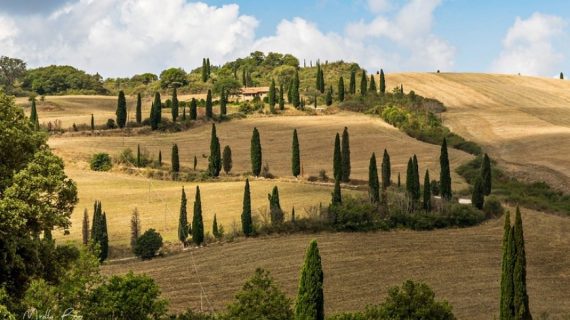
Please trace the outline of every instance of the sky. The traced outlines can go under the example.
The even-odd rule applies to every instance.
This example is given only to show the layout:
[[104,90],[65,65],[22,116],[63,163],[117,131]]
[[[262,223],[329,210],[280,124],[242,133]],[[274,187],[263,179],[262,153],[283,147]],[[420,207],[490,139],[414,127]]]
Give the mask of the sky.
[[219,65],[254,51],[292,53],[302,61],[355,61],[372,73],[382,68],[387,72],[426,71],[515,73],[551,77],[565,71],[570,75],[570,1],[564,0],[331,0],[290,0],[286,1],[218,0],[0,0],[0,55],[22,58],[31,68],[53,64],[74,66],[92,73],[98,72],[105,77],[129,76],[145,72],[159,73],[168,67],[181,67],[188,71],[201,65],[202,58],[209,57],[212,64]]

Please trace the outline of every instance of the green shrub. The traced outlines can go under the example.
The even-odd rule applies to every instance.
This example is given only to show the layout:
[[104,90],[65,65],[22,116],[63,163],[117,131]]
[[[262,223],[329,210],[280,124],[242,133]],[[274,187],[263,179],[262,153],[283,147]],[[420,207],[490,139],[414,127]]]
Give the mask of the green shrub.
[[488,217],[496,217],[501,216],[504,212],[505,211],[501,203],[496,196],[490,196],[485,199],[485,204],[484,202],[483,210],[487,216]]
[[98,153],[93,155],[90,161],[90,166],[91,170],[96,171],[108,171],[112,168],[112,164],[111,157],[106,153]]
[[112,129],[117,128],[117,126],[114,119],[108,119],[106,123],[106,128],[108,129]]
[[367,199],[348,196],[342,198],[342,203],[338,205],[329,206],[329,213],[331,221],[336,230],[349,231],[362,231],[376,229],[379,216],[379,212],[377,207],[369,202]]
[[156,256],[157,253],[163,245],[163,241],[161,235],[153,229],[148,229],[143,235],[138,238],[136,242],[134,251],[135,255],[143,260],[151,259]]

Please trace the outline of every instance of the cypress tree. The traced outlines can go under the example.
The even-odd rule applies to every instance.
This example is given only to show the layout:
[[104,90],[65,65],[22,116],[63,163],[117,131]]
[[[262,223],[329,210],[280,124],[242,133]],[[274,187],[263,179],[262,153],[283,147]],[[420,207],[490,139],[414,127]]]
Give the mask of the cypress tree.
[[295,320],[325,320],[324,309],[324,294],[323,292],[324,278],[319,250],[316,240],[312,240],[307,251],[303,267],[301,271],[298,293],[295,306]]
[[137,150],[136,165],[137,167],[141,167],[142,165],[141,157],[140,144],[137,144]]
[[370,201],[374,204],[378,204],[380,201],[380,183],[378,177],[376,158],[375,153],[373,153],[370,159],[369,168],[369,177],[368,181],[369,187],[369,197]]
[[515,257],[513,274],[514,292],[514,311],[515,319],[528,320],[532,319],[529,307],[529,300],[527,292],[526,279],[526,257],[522,222],[521,213],[518,205],[516,209],[515,221],[513,229],[513,237],[512,241],[514,242]]
[[381,69],[380,74],[380,81],[379,85],[380,93],[383,94],[385,93],[386,89],[386,85],[385,76],[383,70],[384,69]]
[[100,224],[101,218],[99,209],[100,203],[99,201],[95,201],[94,204],[94,208],[92,222],[91,232],[90,237],[94,243],[98,243],[98,238],[100,235],[99,228],[100,230]]
[[195,98],[192,98],[190,104],[190,120],[197,120],[197,102]]
[[375,94],[377,93],[377,90],[374,75],[372,74],[371,73],[370,78],[369,91]]
[[171,171],[175,173],[178,173],[180,169],[179,161],[179,157],[177,144],[173,144],[171,154]]
[[35,130],[38,130],[39,128],[39,118],[37,113],[36,102],[35,98],[32,98],[31,102],[31,106],[30,121],[32,124]]
[[300,102],[299,86],[300,84],[298,72],[297,70],[295,76],[293,83],[291,95],[292,96],[291,101],[294,107],[298,108],[300,105],[301,100]]
[[203,59],[201,73],[202,82],[206,82],[208,80],[207,75],[207,69],[206,60],[204,57]]
[[474,185],[471,200],[474,207],[481,210],[483,208],[484,202],[484,192],[483,181],[481,177],[476,177]]
[[222,87],[220,95],[220,114],[222,115],[226,115],[227,113],[227,93],[225,92],[225,88]]
[[366,72],[367,71],[363,70],[360,84],[360,92],[362,96],[365,96],[367,93],[367,77]]
[[347,127],[345,127],[342,136],[342,146],[341,150],[342,164],[342,182],[346,182],[350,181],[351,165],[350,155],[349,136]]
[[231,170],[233,165],[232,158],[231,148],[227,145],[224,148],[222,158],[223,169],[226,174],[230,174],[229,173]]
[[131,219],[131,237],[130,242],[131,250],[134,251],[136,244],[136,242],[140,235],[141,231],[141,223],[138,211],[139,210],[135,207],[132,214]]
[[137,124],[141,124],[142,122],[142,98],[140,93],[137,94],[136,113],[136,122]]
[[349,92],[352,96],[353,95],[356,93],[356,79],[355,81],[356,74],[355,70],[352,70],[351,72],[349,86]]
[[161,100],[160,93],[156,91],[153,104],[151,111],[152,111],[151,118],[151,126],[152,130],[156,130],[161,121]]
[[255,176],[259,176],[261,172],[262,162],[262,148],[260,140],[260,136],[257,128],[254,128],[251,140],[251,146],[250,153],[252,169],[252,174]]
[[217,239],[219,239],[221,235],[219,231],[216,214],[214,214],[214,217],[212,227],[212,235]]
[[563,72],[560,72],[560,76],[559,76],[562,81],[564,79],[564,75]]
[[324,74],[324,72],[321,67],[320,72],[320,87],[319,89],[321,93],[324,93],[325,87]]
[[321,70],[320,63],[317,63],[316,78],[316,88],[319,92],[321,88],[321,81],[320,76],[321,78]]
[[514,257],[514,251],[512,238],[514,231],[510,224],[510,214],[508,211],[505,215],[504,231],[502,245],[502,270],[500,288],[501,286],[500,307],[500,320],[514,320],[514,292],[513,273],[515,260]]
[[332,86],[330,86],[329,89],[326,94],[325,103],[328,107],[329,106],[332,104],[333,100],[333,93]]
[[335,137],[334,149],[333,158],[333,173],[335,180],[341,180],[342,178],[342,159],[341,148],[340,137],[338,133],[337,133]]
[[193,166],[193,170],[196,171],[197,163],[197,158],[198,157],[194,156]]
[[246,68],[242,69],[242,83],[244,87],[247,87],[246,71],[246,70],[244,69]]
[[289,83],[288,88],[287,95],[288,103],[292,104],[293,100],[293,94],[292,94],[294,86],[294,79],[291,79]]
[[431,184],[429,174],[429,170],[426,169],[426,172],[424,178],[423,200],[423,209],[427,211],[427,212],[431,211],[432,207],[431,202]]
[[401,180],[400,173],[398,172],[397,187],[400,188],[401,186]]
[[207,119],[211,119],[213,118],[212,101],[212,93],[210,89],[209,89],[207,94],[206,105],[206,117]]
[[279,108],[281,111],[284,110],[285,101],[284,98],[284,91],[283,84],[280,84],[279,95]]
[[314,99],[314,108],[317,109],[317,103],[318,101],[317,94],[315,94]]
[[272,79],[268,95],[269,105],[272,111],[273,110],[274,110],[276,103],[276,90],[275,83],[274,79]]
[[481,174],[483,185],[483,189],[484,193],[483,194],[487,196],[491,194],[492,188],[492,179],[491,166],[491,162],[489,157],[485,152],[483,159],[481,170]]
[[339,79],[338,88],[338,98],[340,102],[343,102],[344,100],[345,90],[344,85],[344,81],[342,75]]
[[192,241],[199,247],[204,241],[204,233],[202,213],[201,199],[199,185],[196,188],[196,195],[195,197],[194,208],[192,226]]
[[212,124],[211,135],[210,152],[208,169],[210,176],[214,177],[218,177],[222,166],[221,159],[220,143],[216,133],[216,127],[214,123]]
[[274,186],[274,187],[271,194],[268,194],[269,205],[270,209],[271,219],[271,223],[275,225],[275,224],[279,224],[283,223],[284,219],[284,215],[280,205],[278,186]]
[[179,240],[182,244],[184,246],[186,242],[188,235],[188,229],[187,206],[187,200],[184,188],[183,186],[182,190],[180,208],[179,218],[178,235]]
[[118,95],[118,99],[116,113],[116,121],[119,128],[124,128],[126,123],[127,117],[126,101],[125,96],[123,91],[121,90]]
[[211,71],[211,66],[209,58],[206,58],[206,62],[207,68],[206,66],[207,74],[207,79],[211,78],[210,77]]
[[295,128],[293,132],[292,151],[292,175],[296,177],[300,175],[300,148],[298,138],[297,131]]
[[172,96],[171,111],[173,122],[177,122],[176,121],[179,115],[179,102],[177,96],[177,90],[174,86]]
[[82,243],[85,245],[87,245],[89,240],[89,231],[90,233],[89,226],[89,218],[87,209],[85,209],[84,212],[83,220],[82,225]]
[[386,149],[384,149],[383,159],[382,164],[382,186],[384,190],[391,185],[391,168],[390,157]]
[[449,200],[452,198],[451,177],[446,139],[444,138],[441,148],[440,159],[440,185],[442,199]]
[[295,223],[295,218],[296,220],[295,215],[295,209],[296,208],[292,207],[291,218],[291,222],[294,223]]
[[413,204],[415,199],[414,192],[415,194],[415,179],[414,166],[412,158],[410,157],[407,165],[406,178],[406,188],[407,194],[411,204]]
[[92,113],[91,115],[91,131],[94,131],[95,129],[94,115]]
[[100,261],[102,262],[107,259],[108,255],[109,246],[109,242],[107,224],[106,214],[104,211],[101,217],[101,224],[100,231],[101,229],[100,248]]
[[342,197],[340,185],[340,180],[335,180],[335,183],[332,195],[331,206],[342,204]]
[[161,150],[159,150],[158,157],[158,163],[159,167],[162,167],[162,157]]
[[251,209],[251,201],[250,190],[249,179],[246,179],[246,182],[244,190],[243,206],[242,215],[241,213],[242,230],[245,236],[253,235],[253,225]]
[[414,173],[414,200],[419,201],[421,196],[421,190],[420,192],[421,187],[420,184],[419,171],[419,167],[417,157],[414,153],[413,157]]

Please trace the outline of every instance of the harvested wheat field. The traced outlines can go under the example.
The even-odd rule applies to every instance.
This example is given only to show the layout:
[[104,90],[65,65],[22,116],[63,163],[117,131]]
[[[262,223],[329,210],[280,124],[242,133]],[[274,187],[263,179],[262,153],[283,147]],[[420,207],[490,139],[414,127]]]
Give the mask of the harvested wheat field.
[[487,151],[513,174],[536,181],[544,181],[561,190],[570,190],[570,160],[567,156],[570,152],[570,82],[556,79],[511,75],[437,73],[403,73],[387,75],[387,86],[391,88],[402,83],[406,92],[412,90],[421,95],[438,99],[449,108],[443,115],[445,125],[457,133],[484,146]]
[[[102,268],[105,274],[124,274],[130,270],[151,275],[159,284],[164,296],[170,300],[170,310],[181,311],[189,307],[199,310],[201,302],[200,281],[208,298],[203,300],[204,306],[220,311],[257,267],[267,268],[292,299],[296,294],[299,274],[307,245],[313,237],[318,240],[325,276],[325,304],[327,313],[364,309],[364,305],[381,302],[386,295],[388,287],[399,285],[406,279],[424,280],[433,288],[438,298],[447,299],[453,306],[454,312],[459,319],[491,319],[498,316],[499,286],[501,269],[501,248],[503,219],[496,219],[476,227],[465,229],[452,229],[424,232],[402,231],[367,233],[344,233],[266,237],[241,240],[235,243],[217,244],[150,261],[127,261],[111,263]],[[570,231],[570,219],[523,210],[527,258],[527,276],[531,310],[536,317],[545,312],[555,317],[570,315],[570,257],[566,254],[570,239],[566,236]],[[196,264],[197,274],[193,269]]]
[[[408,158],[417,153],[422,175],[428,168],[433,177],[439,176],[439,159],[440,147],[415,140],[377,118],[356,113],[344,112],[335,115],[313,116],[254,117],[217,124],[217,132],[221,146],[229,145],[232,150],[233,172],[240,173],[251,171],[250,158],[250,147],[252,130],[256,126],[260,131],[263,154],[263,162],[268,164],[272,174],[283,177],[291,175],[291,145],[293,128],[297,128],[300,144],[303,177],[317,176],[322,168],[332,176],[332,160],[335,134],[342,131],[345,126],[349,127],[352,172],[351,178],[367,180],[370,155],[374,151],[380,164],[384,148],[388,149],[391,157],[392,171],[392,178],[395,182],[400,171],[403,184]],[[198,156],[198,169],[206,169],[209,150],[211,125],[202,125],[187,131],[172,134],[154,133],[145,135],[123,136],[91,136],[87,135],[75,136],[52,137],[49,142],[50,146],[69,163],[76,162],[79,167],[87,167],[86,162],[91,155],[97,152],[106,152],[116,156],[126,147],[136,150],[138,144],[156,158],[161,149],[164,162],[169,162],[172,143],[178,143],[181,165],[188,168],[192,166],[194,156]],[[470,154],[450,148],[450,158],[452,169],[472,158]],[[455,190],[466,186],[462,178],[454,173],[453,178]]]

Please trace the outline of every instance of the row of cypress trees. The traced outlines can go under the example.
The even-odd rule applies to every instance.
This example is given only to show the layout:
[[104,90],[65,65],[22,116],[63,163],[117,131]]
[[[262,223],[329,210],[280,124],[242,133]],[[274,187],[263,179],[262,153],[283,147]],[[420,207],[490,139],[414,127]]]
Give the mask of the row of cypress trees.
[[99,247],[99,259],[101,262],[107,259],[109,246],[108,245],[109,240],[108,236],[107,225],[106,213],[102,211],[102,205],[100,201],[95,201],[94,206],[94,211],[92,221],[91,234],[90,236],[92,244]]
[[351,167],[350,156],[350,146],[348,129],[349,128],[345,127],[342,134],[342,141],[341,141],[339,133],[336,134],[335,139],[333,157],[333,174],[335,179],[344,182],[349,182],[350,180]]
[[207,82],[210,77],[211,71],[210,61],[209,58],[203,58],[202,66],[201,71],[201,76],[202,82]]
[[[189,236],[192,235],[192,241],[195,245],[199,246],[204,243],[204,229],[202,211],[200,188],[197,185],[196,189],[195,200],[194,202],[192,224],[188,222],[187,211],[187,197],[184,188],[182,188],[180,211],[179,218],[178,237],[182,244],[185,245]],[[217,220],[215,229],[217,229]]]

